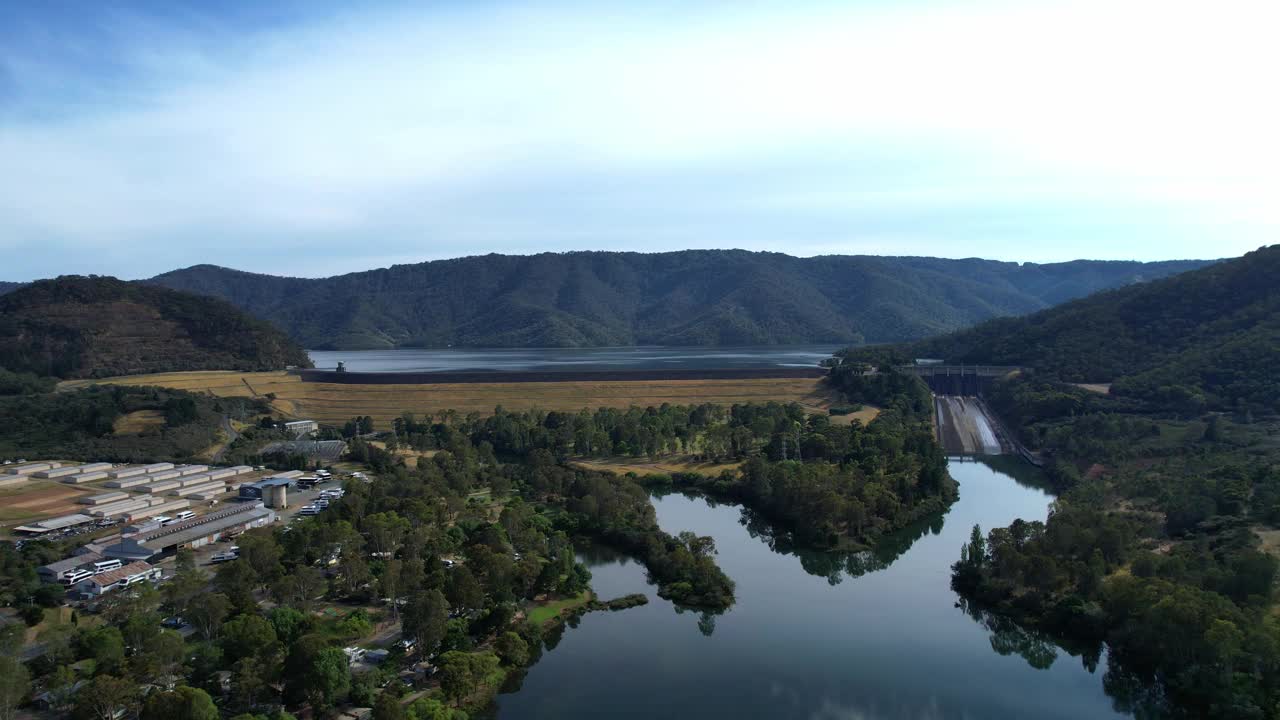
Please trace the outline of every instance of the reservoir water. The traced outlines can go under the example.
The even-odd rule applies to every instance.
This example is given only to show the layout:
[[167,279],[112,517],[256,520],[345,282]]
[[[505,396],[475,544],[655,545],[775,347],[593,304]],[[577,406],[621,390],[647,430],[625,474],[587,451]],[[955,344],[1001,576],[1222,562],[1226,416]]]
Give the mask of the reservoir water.
[[593,587],[605,600],[636,591],[648,594],[650,605],[613,613],[588,613],[530,671],[519,688],[497,697],[497,718],[806,718],[815,720],[1060,718],[1065,719],[1121,717],[1102,690],[1106,657],[1077,658],[1038,634],[958,607],[948,573],[975,523],[987,530],[1018,518],[1044,520],[1052,495],[1012,477],[1022,469],[955,459],[949,469],[960,484],[960,499],[945,516],[883,544],[873,556],[798,555],[784,550],[741,508],[675,494],[654,499],[660,525],[671,534],[686,530],[715,537],[720,565],[737,583],[737,604],[717,618],[678,610],[647,583],[642,565],[600,549],[582,554],[593,573]]
[[806,346],[723,347],[629,347],[607,348],[412,349],[346,351],[308,351],[317,369],[334,369],[340,360],[348,370],[355,372],[425,372],[474,370],[517,371],[544,370],[626,370],[791,367],[813,367],[840,348],[832,345]]

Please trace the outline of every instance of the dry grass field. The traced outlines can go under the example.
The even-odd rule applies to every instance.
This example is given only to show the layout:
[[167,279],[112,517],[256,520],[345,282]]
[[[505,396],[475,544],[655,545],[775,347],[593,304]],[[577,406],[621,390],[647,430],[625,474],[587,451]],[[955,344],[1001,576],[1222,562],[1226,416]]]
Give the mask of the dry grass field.
[[386,428],[391,419],[407,411],[423,415],[449,409],[464,413],[491,413],[497,405],[515,411],[533,409],[572,411],[587,408],[709,403],[728,404],[750,402],[798,402],[814,413],[825,413],[829,407],[842,401],[817,378],[781,379],[694,380],[379,385],[303,383],[298,376],[280,372],[246,373],[227,371],[150,374],[92,381],[82,380],[63,382],[61,388],[83,387],[94,382],[130,385],[158,385],[227,397],[274,396],[273,407],[284,416],[313,419],[326,424],[340,425],[354,416],[370,415],[379,428]]
[[628,457],[598,458],[583,458],[575,459],[572,464],[583,469],[609,471],[621,474],[632,472],[638,475],[668,474],[680,472],[696,473],[715,477],[725,470],[735,470],[742,466],[742,462],[724,463],[696,462],[688,455],[663,457],[655,460],[646,460],[642,458]]
[[856,412],[845,415],[839,415],[831,416],[830,420],[833,425],[851,425],[855,419],[859,421],[864,425],[867,425],[877,417],[882,410],[877,407],[864,404],[862,408]]
[[164,415],[158,410],[139,410],[119,417],[114,424],[114,433],[119,434],[137,434],[153,428],[158,428],[164,425]]
[[[86,507],[77,503],[76,499],[91,492],[102,492],[99,487],[87,485],[75,486],[47,480],[34,479],[27,483],[0,489],[0,521],[8,524],[12,521],[23,521],[32,519],[49,517],[81,511]],[[11,524],[22,524],[17,522]]]

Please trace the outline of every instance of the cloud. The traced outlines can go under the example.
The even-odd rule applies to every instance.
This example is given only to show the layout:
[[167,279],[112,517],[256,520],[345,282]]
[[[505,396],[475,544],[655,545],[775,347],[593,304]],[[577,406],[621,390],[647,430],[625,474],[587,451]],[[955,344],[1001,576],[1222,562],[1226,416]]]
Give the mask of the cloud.
[[10,88],[0,117],[0,250],[25,256],[5,271],[15,279],[67,269],[69,257],[49,249],[76,250],[71,268],[138,276],[197,261],[268,271],[306,251],[308,274],[370,267],[376,258],[425,258],[493,251],[738,246],[800,253],[877,251],[1042,260],[1089,256],[1156,258],[1240,253],[1274,238],[1280,218],[1273,196],[1280,187],[1280,99],[1266,91],[1280,52],[1265,34],[1280,18],[1272,3],[1000,2],[970,3],[649,5],[567,4],[539,9],[499,4],[326,13],[264,28],[237,28],[195,17],[104,16],[83,44],[64,37],[0,57]]

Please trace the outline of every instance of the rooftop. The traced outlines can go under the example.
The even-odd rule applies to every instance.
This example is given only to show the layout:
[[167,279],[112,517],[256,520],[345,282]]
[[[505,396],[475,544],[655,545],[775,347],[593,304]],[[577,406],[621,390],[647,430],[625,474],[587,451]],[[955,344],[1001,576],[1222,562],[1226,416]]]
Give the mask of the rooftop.
[[167,526],[158,530],[140,534],[135,538],[149,547],[158,549],[186,543],[236,525],[273,515],[274,511],[267,508],[260,504],[245,506],[240,506],[202,516],[195,519]]
[[136,561],[123,566],[118,569],[97,574],[87,581],[104,587],[127,578],[150,570],[152,566],[145,562],[140,561]]
[[81,565],[104,559],[101,554],[95,552],[91,552],[86,554],[70,557],[43,566],[39,569],[59,575],[69,570],[75,569]]

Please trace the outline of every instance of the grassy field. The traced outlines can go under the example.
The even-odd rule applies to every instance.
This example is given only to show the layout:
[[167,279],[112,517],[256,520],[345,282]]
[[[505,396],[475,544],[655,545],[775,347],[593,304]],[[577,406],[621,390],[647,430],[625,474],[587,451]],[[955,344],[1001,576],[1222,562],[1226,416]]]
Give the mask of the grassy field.
[[584,591],[579,595],[574,597],[552,601],[540,604],[528,610],[527,619],[532,623],[540,625],[556,617],[564,610],[582,605],[591,599],[590,591]]
[[81,380],[60,383],[60,388],[79,388],[95,382],[129,385],[154,385],[209,393],[222,397],[274,396],[272,407],[285,416],[313,419],[336,426],[357,415],[371,415],[379,429],[386,429],[393,418],[407,411],[423,415],[448,409],[465,412],[491,413],[497,405],[510,410],[534,409],[570,411],[588,408],[710,403],[721,404],[776,401],[801,403],[813,412],[825,412],[832,405],[842,401],[817,378],[777,379],[438,384],[434,385],[372,385],[304,383],[296,376],[281,372],[244,373],[229,371],[205,371],[131,376],[93,381]]
[[583,458],[575,459],[572,464],[583,469],[607,471],[623,474],[631,472],[643,476],[647,475],[679,473],[684,472],[715,476],[726,470],[735,470],[741,466],[742,462],[722,463],[694,462],[690,456],[674,456],[653,460],[631,457],[599,458]]

